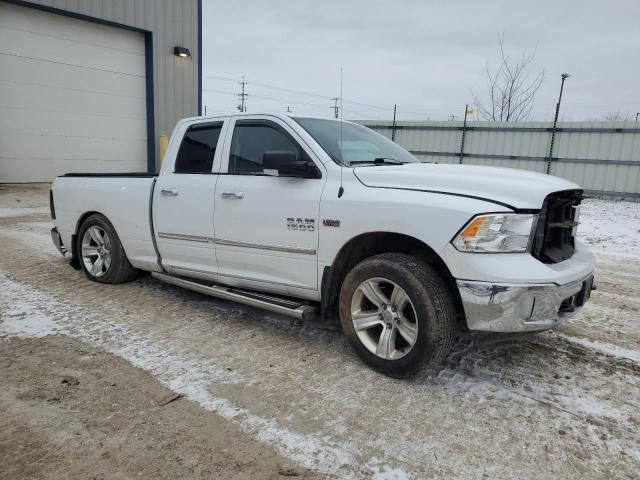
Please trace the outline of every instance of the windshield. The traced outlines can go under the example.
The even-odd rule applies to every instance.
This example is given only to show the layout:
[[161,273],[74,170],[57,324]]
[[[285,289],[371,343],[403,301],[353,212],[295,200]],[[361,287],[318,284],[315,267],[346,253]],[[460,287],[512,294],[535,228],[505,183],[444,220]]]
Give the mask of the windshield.
[[360,164],[391,164],[414,163],[419,162],[415,157],[395,143],[383,136],[366,127],[356,124],[325,119],[307,118],[294,118],[320,145],[336,163],[346,166],[354,166]]

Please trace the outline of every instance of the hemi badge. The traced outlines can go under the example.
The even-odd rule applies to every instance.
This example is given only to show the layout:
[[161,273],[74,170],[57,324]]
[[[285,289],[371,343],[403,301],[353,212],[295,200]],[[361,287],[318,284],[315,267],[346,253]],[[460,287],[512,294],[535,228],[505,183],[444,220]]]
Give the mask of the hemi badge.
[[340,220],[328,219],[323,219],[323,226],[328,227],[340,227]]

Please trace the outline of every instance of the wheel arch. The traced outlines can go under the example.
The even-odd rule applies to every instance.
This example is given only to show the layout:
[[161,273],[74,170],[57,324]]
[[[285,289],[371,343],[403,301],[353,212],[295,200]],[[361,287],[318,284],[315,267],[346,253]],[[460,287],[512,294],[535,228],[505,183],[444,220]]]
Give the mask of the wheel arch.
[[92,215],[97,214],[102,216],[108,220],[108,217],[102,213],[98,211],[87,211],[79,216],[74,228],[71,239],[71,260],[70,264],[76,269],[81,269],[79,254],[77,246],[77,237],[80,227],[85,220]]
[[385,253],[404,253],[412,255],[424,261],[434,268],[443,279],[454,299],[457,316],[461,317],[461,321],[464,325],[464,311],[456,283],[449,269],[441,257],[428,245],[415,237],[394,232],[379,231],[364,233],[356,236],[343,245],[330,266],[325,267],[322,277],[321,288],[321,303],[323,315],[336,315],[339,293],[344,279],[350,270],[359,262],[374,255]]

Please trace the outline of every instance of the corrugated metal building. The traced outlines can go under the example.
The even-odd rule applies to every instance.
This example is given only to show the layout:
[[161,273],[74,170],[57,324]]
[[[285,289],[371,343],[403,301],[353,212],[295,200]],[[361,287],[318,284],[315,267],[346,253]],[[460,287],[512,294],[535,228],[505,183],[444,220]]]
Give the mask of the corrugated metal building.
[[57,175],[67,172],[154,171],[158,168],[158,139],[161,134],[169,135],[178,119],[199,114],[201,101],[201,0],[40,0],[28,1],[0,0],[0,182],[27,182],[50,181]]

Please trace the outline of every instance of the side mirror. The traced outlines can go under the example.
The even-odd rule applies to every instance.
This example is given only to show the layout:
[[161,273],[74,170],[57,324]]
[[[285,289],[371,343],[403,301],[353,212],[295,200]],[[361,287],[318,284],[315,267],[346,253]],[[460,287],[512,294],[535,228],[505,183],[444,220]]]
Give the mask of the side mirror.
[[316,167],[308,159],[298,160],[295,151],[268,151],[263,154],[263,170],[269,174],[276,174],[280,176],[307,178],[311,177]]

